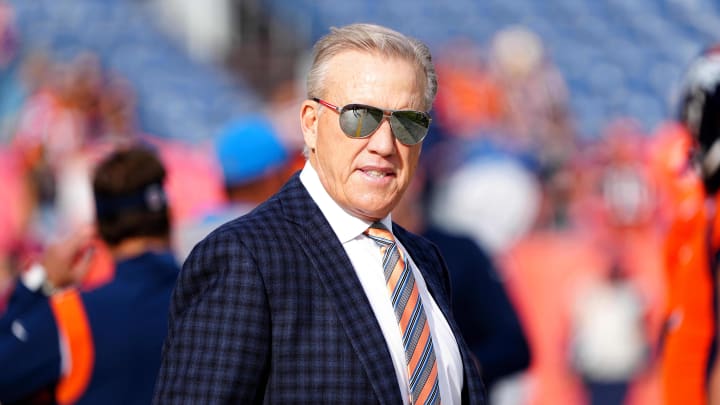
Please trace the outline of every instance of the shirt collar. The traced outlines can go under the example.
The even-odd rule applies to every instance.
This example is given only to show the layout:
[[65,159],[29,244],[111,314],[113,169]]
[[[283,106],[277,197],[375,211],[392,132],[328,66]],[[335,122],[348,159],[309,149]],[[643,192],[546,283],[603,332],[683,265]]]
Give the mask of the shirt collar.
[[[332,199],[322,184],[316,171],[309,161],[306,161],[305,165],[300,174],[300,179],[312,198],[318,206],[333,230],[337,236],[341,243],[345,243],[361,235],[370,225],[370,223],[362,219],[355,217],[346,211]],[[392,230],[392,223],[391,216],[389,215],[380,220],[386,228]]]

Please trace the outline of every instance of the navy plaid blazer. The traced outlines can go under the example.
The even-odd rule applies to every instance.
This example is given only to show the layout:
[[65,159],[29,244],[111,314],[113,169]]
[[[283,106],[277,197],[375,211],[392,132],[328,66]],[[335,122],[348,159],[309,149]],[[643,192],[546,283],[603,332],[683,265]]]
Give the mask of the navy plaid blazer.
[[[304,187],[296,174],[277,194],[248,214],[223,225],[198,244],[185,262],[172,297],[168,336],[164,346],[162,363],[155,390],[154,404],[401,404],[402,400],[390,354],[376,318],[348,257],[325,218]],[[451,313],[447,269],[436,247],[426,240],[395,226],[394,232],[421,270],[429,290],[446,317],[458,341],[464,369],[463,404],[483,404],[485,395],[478,371]]]

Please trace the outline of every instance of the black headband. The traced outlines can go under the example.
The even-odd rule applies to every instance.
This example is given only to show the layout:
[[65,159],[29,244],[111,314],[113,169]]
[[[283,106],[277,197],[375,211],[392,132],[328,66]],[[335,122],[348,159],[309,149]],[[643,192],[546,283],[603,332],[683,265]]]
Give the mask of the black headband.
[[96,195],[95,199],[96,217],[101,218],[112,217],[125,212],[136,211],[158,212],[167,207],[167,198],[162,186],[160,183],[152,183],[134,193],[114,196],[108,196]]

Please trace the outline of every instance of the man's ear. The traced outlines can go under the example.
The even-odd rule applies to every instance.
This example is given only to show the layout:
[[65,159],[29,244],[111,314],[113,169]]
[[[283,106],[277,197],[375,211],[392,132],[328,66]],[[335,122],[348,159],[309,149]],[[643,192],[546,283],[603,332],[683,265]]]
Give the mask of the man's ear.
[[315,102],[311,100],[306,100],[302,103],[301,110],[301,127],[303,134],[305,144],[311,152],[315,150],[317,139],[317,131],[319,120],[319,105]]

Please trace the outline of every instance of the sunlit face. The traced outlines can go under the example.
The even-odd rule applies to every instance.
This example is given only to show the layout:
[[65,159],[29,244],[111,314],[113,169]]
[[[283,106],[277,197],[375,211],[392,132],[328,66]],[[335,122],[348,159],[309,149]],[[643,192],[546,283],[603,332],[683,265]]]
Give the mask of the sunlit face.
[[[326,190],[337,203],[352,215],[370,221],[385,217],[398,202],[410,182],[417,166],[422,144],[408,146],[401,143],[393,136],[389,123],[386,119],[374,134],[365,139],[351,139],[344,134],[339,125],[338,114],[330,108],[322,107],[314,101],[308,100],[303,103],[301,115],[305,142],[310,151],[309,159]],[[390,110],[412,109],[422,110],[423,81],[418,76],[418,69],[408,61],[355,51],[349,51],[337,55],[331,60],[325,87],[330,90],[319,97],[340,107],[351,103],[360,103]]]

